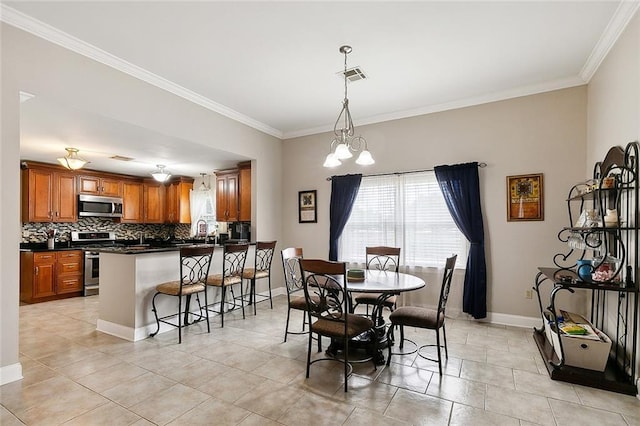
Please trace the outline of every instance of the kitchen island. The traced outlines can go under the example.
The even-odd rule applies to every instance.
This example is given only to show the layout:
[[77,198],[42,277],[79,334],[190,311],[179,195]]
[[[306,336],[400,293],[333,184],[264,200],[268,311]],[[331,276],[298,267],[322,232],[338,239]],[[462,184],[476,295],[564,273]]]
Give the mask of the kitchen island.
[[[96,330],[131,341],[137,341],[147,338],[150,332],[155,331],[156,323],[151,307],[151,302],[157,285],[163,282],[179,280],[180,262],[180,247],[159,247],[134,246],[130,247],[110,247],[97,250],[100,254],[100,274],[99,315]],[[156,305],[160,313],[178,312],[175,298],[158,298]],[[217,273],[221,270],[223,250],[221,246],[216,246],[210,273]],[[169,326],[161,324],[160,333],[173,329]]]

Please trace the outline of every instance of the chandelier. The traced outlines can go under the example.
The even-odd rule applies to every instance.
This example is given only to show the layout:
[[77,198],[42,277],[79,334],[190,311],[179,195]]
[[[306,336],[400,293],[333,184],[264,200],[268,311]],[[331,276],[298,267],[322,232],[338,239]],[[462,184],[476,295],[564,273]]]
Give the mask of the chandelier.
[[151,172],[151,174],[156,181],[160,182],[164,182],[168,180],[171,176],[171,174],[166,170],[165,169],[166,166],[162,165],[156,165],[157,169],[155,171]]
[[79,149],[73,148],[65,148],[67,155],[63,157],[57,158],[57,160],[61,165],[70,170],[77,170],[83,167],[88,161],[84,160],[78,156]]
[[[335,167],[342,164],[341,160],[349,159],[353,156],[352,152],[361,152],[355,162],[360,165],[370,165],[376,163],[368,149],[366,140],[361,136],[354,137],[355,131],[349,107],[349,101],[347,95],[347,56],[353,49],[349,46],[345,45],[340,47],[339,51],[344,54],[344,96],[343,105],[334,126],[334,138],[331,142],[330,148],[330,152],[327,156],[323,165],[325,167]],[[342,128],[338,129],[341,124]]]

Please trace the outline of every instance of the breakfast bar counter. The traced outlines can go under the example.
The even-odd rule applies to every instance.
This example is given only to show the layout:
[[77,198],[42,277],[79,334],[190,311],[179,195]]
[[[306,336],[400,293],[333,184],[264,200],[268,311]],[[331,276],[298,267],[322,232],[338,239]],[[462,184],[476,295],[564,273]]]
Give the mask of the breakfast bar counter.
[[[99,313],[96,330],[131,341],[137,341],[147,338],[150,332],[155,331],[156,324],[151,307],[151,300],[158,284],[179,279],[180,263],[180,247],[167,247],[113,248],[100,249],[100,282]],[[175,301],[167,298],[157,303],[158,309],[164,312],[176,311]],[[211,272],[221,268],[223,249],[214,249],[214,258]],[[167,331],[171,327],[167,326],[159,332]]]

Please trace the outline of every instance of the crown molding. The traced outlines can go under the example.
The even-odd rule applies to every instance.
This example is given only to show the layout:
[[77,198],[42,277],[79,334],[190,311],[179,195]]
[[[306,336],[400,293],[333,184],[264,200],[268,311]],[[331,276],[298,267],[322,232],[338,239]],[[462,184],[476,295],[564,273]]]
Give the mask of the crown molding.
[[[463,99],[445,103],[427,106],[419,108],[380,115],[373,116],[357,120],[357,126],[367,125],[440,112],[485,104],[519,97],[533,95],[551,91],[579,86],[587,84],[578,76],[576,76],[533,85],[525,86],[498,92],[494,92],[471,98]],[[288,139],[333,131],[333,125],[324,126],[284,133],[283,139]]]
[[0,3],[0,20],[6,23],[43,39],[120,71],[217,113],[267,134],[282,139],[282,131],[281,131],[249,117],[159,76],[133,64],[55,28],[45,23]]
[[587,59],[580,73],[581,78],[587,83],[589,82],[611,49],[615,44],[622,33],[640,6],[640,1],[635,0],[631,1],[622,1],[614,13],[603,33]]

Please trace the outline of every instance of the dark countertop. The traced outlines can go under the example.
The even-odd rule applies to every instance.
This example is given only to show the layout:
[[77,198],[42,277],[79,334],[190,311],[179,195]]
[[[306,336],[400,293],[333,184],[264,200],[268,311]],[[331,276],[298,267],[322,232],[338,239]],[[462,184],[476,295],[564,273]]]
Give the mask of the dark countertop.
[[138,245],[125,247],[110,247],[96,248],[91,250],[100,253],[110,253],[131,255],[132,254],[140,254],[164,252],[179,251],[183,247],[222,247],[214,244],[181,244],[177,245],[172,245],[163,247]]
[[29,244],[28,245],[20,244],[20,252],[36,252],[59,251],[82,250],[82,247],[69,247],[66,243],[62,243],[59,247],[58,245],[54,246],[54,249],[47,249],[46,243],[40,244]]

